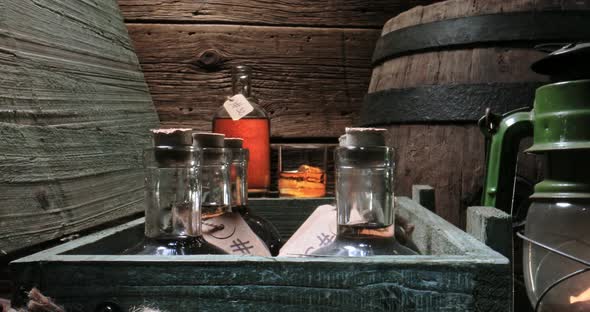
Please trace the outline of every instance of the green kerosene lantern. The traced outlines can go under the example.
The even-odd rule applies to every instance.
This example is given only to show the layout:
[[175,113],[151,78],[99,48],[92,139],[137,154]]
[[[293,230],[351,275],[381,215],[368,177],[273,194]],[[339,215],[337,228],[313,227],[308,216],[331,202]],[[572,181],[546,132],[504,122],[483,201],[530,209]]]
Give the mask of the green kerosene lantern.
[[520,111],[505,115],[500,122],[491,140],[484,191],[483,205],[496,206],[499,202],[499,180],[503,179],[507,168],[514,170],[518,140],[527,135],[533,135],[533,145],[526,151],[545,155],[544,180],[536,184],[528,211],[524,233],[523,256],[524,277],[529,299],[537,311],[590,311],[590,76],[590,43],[568,45],[533,64],[532,69],[538,73],[550,75],[554,82],[536,89],[534,108],[530,111]]

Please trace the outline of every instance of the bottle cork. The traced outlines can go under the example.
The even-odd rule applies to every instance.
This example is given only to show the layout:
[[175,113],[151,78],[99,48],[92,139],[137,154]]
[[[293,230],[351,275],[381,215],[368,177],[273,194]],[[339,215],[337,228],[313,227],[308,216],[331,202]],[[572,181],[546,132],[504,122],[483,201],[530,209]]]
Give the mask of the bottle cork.
[[152,138],[154,147],[163,146],[167,146],[171,147],[178,146],[192,146],[192,129],[188,128],[177,128],[163,129],[152,129]]
[[227,148],[243,148],[243,139],[241,138],[225,138],[224,142],[224,146]]
[[352,127],[348,127],[344,130],[346,134],[340,137],[340,146],[359,147],[370,147],[385,146],[385,135],[387,130],[382,128],[370,128]]
[[190,148],[192,144],[192,129],[186,128],[176,128],[172,129],[151,129],[154,148],[153,153],[154,160],[157,162],[159,167],[179,167],[189,165],[193,162],[193,155]]
[[192,132],[192,143],[193,147],[202,148],[224,148],[224,140],[225,136],[224,134],[207,132]]

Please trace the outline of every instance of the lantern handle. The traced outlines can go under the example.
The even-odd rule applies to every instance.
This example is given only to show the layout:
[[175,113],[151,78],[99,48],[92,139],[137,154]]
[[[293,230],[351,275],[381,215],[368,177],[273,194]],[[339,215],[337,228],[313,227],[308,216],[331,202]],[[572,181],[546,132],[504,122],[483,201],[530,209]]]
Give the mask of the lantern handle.
[[520,109],[509,112],[501,116],[495,115],[488,110],[485,115],[479,120],[479,125],[484,135],[490,139],[489,151],[486,156],[486,172],[484,180],[484,187],[482,199],[482,205],[495,207],[509,213],[512,199],[512,187],[514,180],[516,164],[520,141],[527,136],[532,136],[533,132],[532,115],[529,108],[525,107]]

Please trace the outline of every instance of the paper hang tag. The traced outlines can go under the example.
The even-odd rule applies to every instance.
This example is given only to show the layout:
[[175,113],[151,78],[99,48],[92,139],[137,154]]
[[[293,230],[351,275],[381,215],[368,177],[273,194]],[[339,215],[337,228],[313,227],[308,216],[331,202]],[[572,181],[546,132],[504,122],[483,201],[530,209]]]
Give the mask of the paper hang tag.
[[254,110],[254,108],[245,96],[241,94],[237,94],[228,98],[223,105],[226,110],[232,119],[232,120],[236,121],[242,118]]
[[251,229],[239,213],[231,212],[233,213],[226,213],[220,216],[208,219],[202,221],[202,229],[205,240],[211,243],[229,253],[235,255],[243,255],[272,256],[266,245]]
[[332,205],[322,205],[317,208],[306,220],[284,245],[281,249],[278,256],[297,257],[301,257],[309,254],[318,249],[328,245],[335,239],[337,229],[336,208]]

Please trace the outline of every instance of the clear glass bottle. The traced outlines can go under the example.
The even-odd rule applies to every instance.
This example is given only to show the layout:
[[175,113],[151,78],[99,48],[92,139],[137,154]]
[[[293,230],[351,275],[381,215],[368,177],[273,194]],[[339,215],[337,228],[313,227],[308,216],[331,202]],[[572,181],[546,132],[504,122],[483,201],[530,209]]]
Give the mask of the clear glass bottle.
[[341,146],[335,149],[337,218],[337,234],[335,240],[329,245],[313,252],[314,255],[346,256],[357,257],[377,255],[412,255],[417,253],[399,244],[395,238],[394,231],[394,198],[393,189],[394,167],[394,153],[391,148],[383,146]]
[[193,145],[199,148],[202,152],[202,159],[200,167],[201,195],[201,201],[202,219],[205,220],[222,215],[231,211],[230,204],[230,182],[229,173],[231,161],[231,151],[224,148],[224,135],[216,133],[195,132],[192,136],[193,138]]
[[248,208],[247,201],[248,196],[247,191],[247,174],[249,151],[243,148],[243,140],[239,138],[226,138],[225,143],[225,147],[231,149],[232,153],[232,163],[230,169],[231,199],[232,211],[239,213],[246,222],[250,228],[267,246],[272,256],[277,256],[283,244],[280,234],[274,225],[269,221],[255,214]]
[[201,150],[192,147],[191,129],[177,129],[175,130],[154,130],[154,148],[147,149],[144,153],[146,206],[145,215],[145,237],[142,242],[124,251],[123,254],[146,255],[183,255],[206,254],[228,254],[224,251],[204,240],[201,230],[201,200],[200,167],[202,160]]
[[250,153],[250,161],[248,169],[248,192],[252,194],[261,193],[263,194],[267,192],[270,184],[270,119],[267,113],[258,105],[258,101],[251,95],[251,71],[249,67],[245,66],[235,66],[232,70],[232,85],[233,95],[242,94],[247,98],[254,109],[249,114],[237,121],[232,120],[223,105],[216,112],[213,119],[213,132],[224,134],[227,137],[238,137],[244,139],[244,148],[248,149]]

